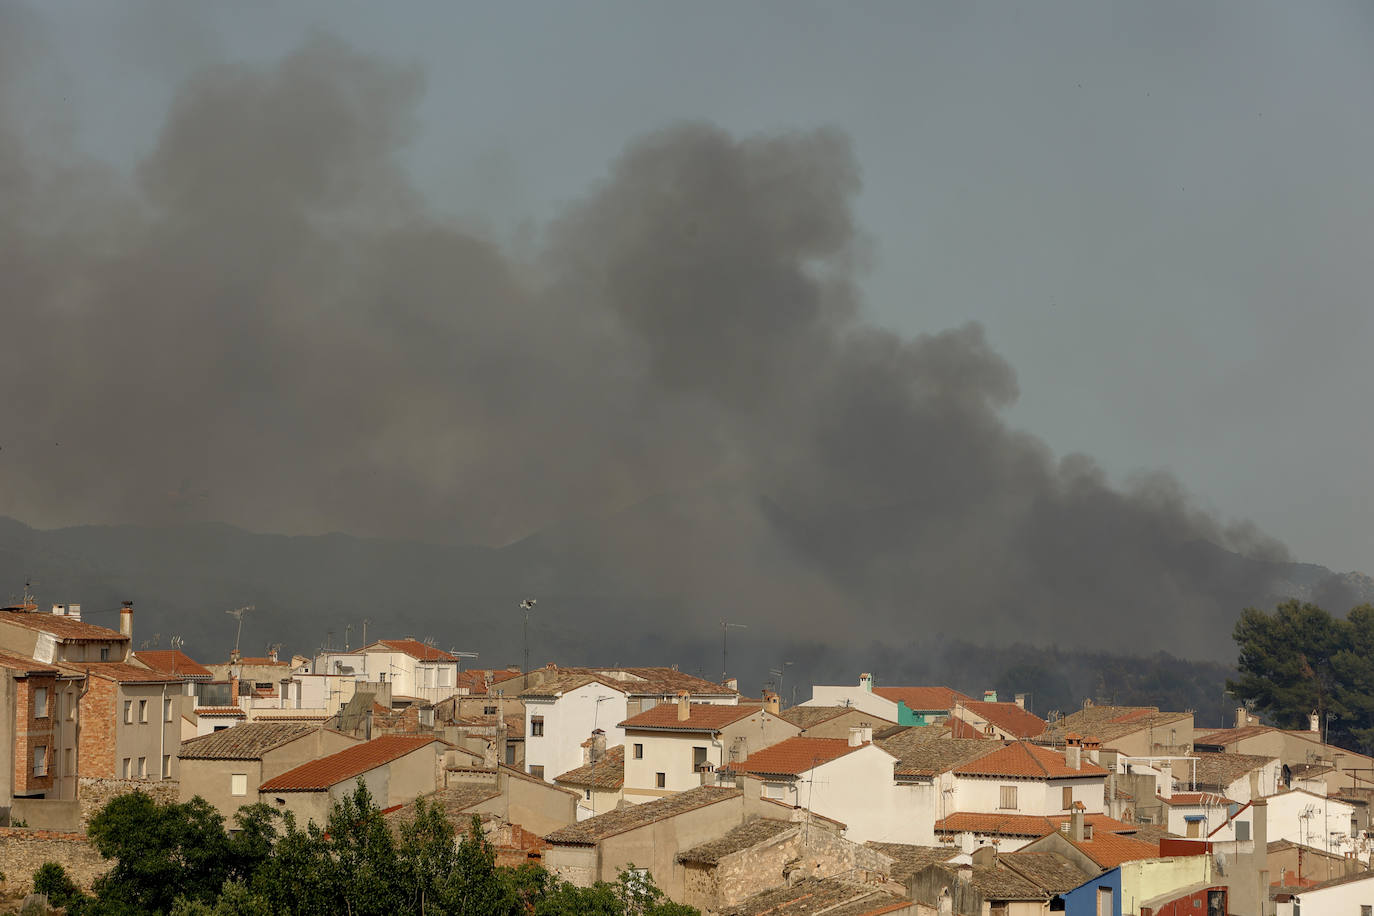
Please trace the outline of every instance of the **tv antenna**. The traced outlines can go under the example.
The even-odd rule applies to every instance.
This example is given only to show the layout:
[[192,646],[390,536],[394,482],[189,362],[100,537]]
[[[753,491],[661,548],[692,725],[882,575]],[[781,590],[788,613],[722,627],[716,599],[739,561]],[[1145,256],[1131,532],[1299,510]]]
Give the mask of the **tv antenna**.
[[728,679],[728,631],[731,629],[742,629],[747,628],[747,625],[729,622],[722,618],[720,622],[722,633],[722,665],[723,669],[722,680],[722,686]]
[[184,638],[178,635],[174,635],[169,638],[169,644],[172,649],[180,650],[184,645]]
[[535,608],[537,601],[532,598],[527,598],[522,600],[519,606],[524,611],[523,631],[522,629],[523,641],[523,672],[529,673],[529,652],[528,633],[529,613]]
[[233,609],[227,610],[227,614],[237,619],[237,627],[235,644],[234,649],[234,655],[236,659],[239,655],[239,649],[243,619],[246,614],[255,610],[255,605],[250,605]]

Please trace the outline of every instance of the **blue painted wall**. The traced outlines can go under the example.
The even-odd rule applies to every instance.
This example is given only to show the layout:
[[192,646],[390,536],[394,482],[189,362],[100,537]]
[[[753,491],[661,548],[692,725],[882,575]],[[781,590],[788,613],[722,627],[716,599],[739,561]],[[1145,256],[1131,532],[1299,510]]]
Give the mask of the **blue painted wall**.
[[1100,888],[1110,888],[1112,892],[1112,916],[1122,916],[1121,893],[1121,880],[1119,868],[1114,868],[1068,892],[1063,895],[1066,916],[1097,916],[1097,906],[1098,892]]

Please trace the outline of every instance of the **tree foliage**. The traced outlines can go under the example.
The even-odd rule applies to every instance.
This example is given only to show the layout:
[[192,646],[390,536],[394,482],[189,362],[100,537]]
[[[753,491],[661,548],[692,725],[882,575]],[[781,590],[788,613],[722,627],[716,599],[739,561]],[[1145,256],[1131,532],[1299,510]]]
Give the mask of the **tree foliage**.
[[142,792],[115,798],[93,818],[88,832],[97,851],[119,861],[96,885],[94,898],[81,895],[59,866],[45,865],[35,874],[53,899],[66,898],[69,913],[95,916],[154,913],[181,916],[379,916],[398,913],[440,916],[699,916],[697,910],[668,901],[649,875],[631,869],[614,882],[581,889],[560,881],[539,867],[502,868],[476,817],[460,836],[440,806],[417,800],[413,815],[394,834],[364,784],[334,806],[325,825],[298,826],[290,815],[261,804],[240,808],[233,837],[224,830],[223,818],[199,797],[183,804],[158,804]]
[[1226,685],[1233,696],[1250,704],[1280,728],[1307,729],[1313,712],[1329,742],[1367,751],[1374,750],[1374,607],[1366,605],[1352,609],[1345,619],[1334,617],[1317,605],[1295,601],[1279,604],[1272,615],[1250,607],[1243,611],[1233,631],[1239,649],[1237,677]]

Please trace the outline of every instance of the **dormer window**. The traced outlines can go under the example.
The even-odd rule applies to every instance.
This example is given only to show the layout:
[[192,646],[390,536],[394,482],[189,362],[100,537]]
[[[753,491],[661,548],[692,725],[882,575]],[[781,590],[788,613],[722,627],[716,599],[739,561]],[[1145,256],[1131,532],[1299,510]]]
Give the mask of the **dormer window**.
[[103,662],[109,661],[110,649],[106,646],[102,646],[99,651],[99,659]]

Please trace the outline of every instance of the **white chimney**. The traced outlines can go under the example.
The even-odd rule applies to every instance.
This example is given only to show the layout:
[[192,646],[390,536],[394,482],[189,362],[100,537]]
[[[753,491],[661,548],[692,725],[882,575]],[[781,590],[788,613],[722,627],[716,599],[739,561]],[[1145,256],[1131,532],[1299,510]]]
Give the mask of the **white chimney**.
[[1314,710],[1310,715],[1309,720],[1309,731],[1312,733],[1320,733],[1320,722],[1318,712]]
[[864,743],[863,733],[864,729],[860,726],[850,726],[849,731],[848,746],[853,747],[858,747]]
[[1075,807],[1070,816],[1069,828],[1069,838],[1076,842],[1082,842],[1086,839],[1085,834],[1084,810]]
[[1076,770],[1081,768],[1082,745],[1082,737],[1075,733],[1071,733],[1065,737],[1065,758],[1066,766],[1072,769]]
[[1014,695],[1014,700],[1017,707],[1023,709],[1025,708],[1025,702],[1026,694],[1022,693],[1019,693]]
[[275,663],[278,661],[278,650],[274,645],[269,649],[268,658],[270,662]]
[[132,640],[133,622],[133,601],[123,601],[120,612],[120,633],[124,636],[128,637]]
[[686,690],[677,692],[677,717],[678,721],[685,721],[689,719],[691,714],[689,693]]
[[1168,799],[1172,797],[1173,785],[1172,764],[1167,761],[1160,764],[1158,768],[1160,772],[1158,779],[1157,794],[1162,798]]
[[859,687],[865,691],[871,693],[873,688],[873,677],[871,673],[861,673],[859,680]]

